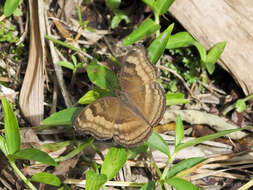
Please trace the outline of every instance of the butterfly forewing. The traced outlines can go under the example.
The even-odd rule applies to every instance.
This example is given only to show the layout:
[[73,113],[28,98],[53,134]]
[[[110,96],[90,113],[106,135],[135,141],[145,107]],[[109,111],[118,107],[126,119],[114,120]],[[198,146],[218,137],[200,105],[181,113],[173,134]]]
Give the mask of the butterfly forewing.
[[133,91],[140,87],[156,80],[157,78],[157,71],[155,67],[151,64],[147,58],[145,50],[141,47],[137,46],[140,48],[136,48],[129,53],[123,60],[123,65],[121,69],[120,76],[120,82],[121,90],[127,92]]
[[100,99],[99,99],[84,108],[74,121],[74,124],[76,129],[79,134],[90,134],[97,138],[98,139],[111,139],[114,133],[114,123],[116,115],[119,111],[120,104],[117,98],[115,97],[105,97]]

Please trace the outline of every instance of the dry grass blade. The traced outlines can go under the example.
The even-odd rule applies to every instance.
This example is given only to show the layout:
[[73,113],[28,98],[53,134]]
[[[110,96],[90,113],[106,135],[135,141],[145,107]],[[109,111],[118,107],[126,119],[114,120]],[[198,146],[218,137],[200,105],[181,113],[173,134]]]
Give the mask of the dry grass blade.
[[[31,28],[30,33],[30,41],[29,58],[24,80],[22,85],[19,102],[21,110],[25,117],[30,121],[32,125],[38,126],[43,117],[44,112],[43,103],[44,97],[43,93],[44,89],[44,79],[43,70],[44,66],[43,52],[44,44],[41,36],[45,36],[41,31],[40,26],[44,26],[41,24],[43,17],[41,14],[39,17],[39,11],[44,10],[42,5],[38,10],[38,6],[39,1],[33,0],[29,1],[30,13],[30,24]],[[41,19],[41,21],[38,20]]]

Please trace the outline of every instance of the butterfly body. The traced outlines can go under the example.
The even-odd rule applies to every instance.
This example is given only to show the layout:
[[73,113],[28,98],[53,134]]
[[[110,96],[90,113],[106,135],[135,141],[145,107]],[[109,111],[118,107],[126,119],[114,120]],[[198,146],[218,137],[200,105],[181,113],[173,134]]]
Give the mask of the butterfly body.
[[126,147],[134,147],[144,142],[152,134],[152,127],[156,125],[161,119],[165,110],[165,100],[164,91],[156,81],[157,77],[157,72],[154,66],[149,61],[143,48],[137,47],[135,50],[130,52],[124,59],[119,78],[120,80],[121,91],[116,91],[116,97],[104,97],[97,100],[84,108],[74,121],[75,129],[81,134],[92,134],[95,138],[103,140],[112,138],[119,144]]

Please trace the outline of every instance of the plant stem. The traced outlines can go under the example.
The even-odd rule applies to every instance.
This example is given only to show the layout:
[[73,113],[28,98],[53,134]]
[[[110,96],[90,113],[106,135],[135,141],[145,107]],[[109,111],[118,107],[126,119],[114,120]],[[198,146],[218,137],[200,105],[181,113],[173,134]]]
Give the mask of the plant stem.
[[37,188],[28,180],[18,168],[16,165],[14,160],[9,159],[9,162],[11,166],[14,170],[25,183],[29,188],[33,190],[37,190]]
[[[155,21],[156,24],[160,24],[159,15],[160,14],[154,13]],[[156,32],[156,36],[157,38],[160,34],[160,30],[157,30]]]

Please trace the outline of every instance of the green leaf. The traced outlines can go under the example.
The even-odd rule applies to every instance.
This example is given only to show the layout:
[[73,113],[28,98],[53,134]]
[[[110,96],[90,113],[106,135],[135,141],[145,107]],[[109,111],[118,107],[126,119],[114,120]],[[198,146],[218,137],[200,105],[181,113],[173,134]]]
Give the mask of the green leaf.
[[215,44],[208,53],[207,55],[205,64],[207,69],[209,73],[209,74],[213,74],[215,66],[214,68],[214,66],[217,61],[222,53],[226,45],[226,42],[222,42]]
[[245,111],[246,107],[246,104],[244,100],[239,99],[239,100],[236,101],[235,107],[238,112],[242,112]]
[[80,98],[78,102],[80,104],[89,104],[98,99],[99,98],[106,96],[113,96],[112,92],[107,90],[105,90],[97,87],[92,90],[88,91],[85,95]]
[[175,0],[156,0],[153,6],[154,6],[154,10],[152,11],[155,11],[159,16],[167,12],[169,8],[172,4],[174,1]]
[[124,39],[122,45],[125,46],[130,45],[140,40],[149,35],[154,33],[156,31],[160,29],[160,25],[155,23],[152,19],[149,18],[147,19],[141,23],[141,25],[129,35]]
[[154,4],[155,4],[155,0],[141,0],[146,4],[153,10],[155,9]]
[[177,48],[188,47],[192,45],[195,40],[188,32],[179,32],[175,34],[170,36],[170,37],[167,43],[166,48],[169,49],[173,49]]
[[110,8],[111,10],[115,10],[119,8],[121,1],[122,0],[106,0],[105,3],[106,1],[106,6]]
[[53,158],[52,158],[46,153],[37,149],[31,148],[27,148],[15,153],[14,156],[17,159],[32,160],[40,162],[46,164],[54,166],[58,165],[57,164]]
[[0,136],[0,149],[4,154],[6,157],[8,155],[8,151],[6,141],[4,137]]
[[106,156],[103,164],[101,170],[101,174],[105,174],[107,176],[108,180],[110,180],[116,176],[116,175],[123,166],[125,163],[127,159],[128,155],[125,149],[126,148],[122,148],[112,147],[109,151]]
[[175,188],[176,188],[176,190],[201,190],[198,187],[191,183],[181,178],[175,177],[174,178],[170,178],[166,180],[166,182]]
[[88,190],[98,190],[104,185],[107,180],[107,176],[103,174],[97,174],[92,171],[88,171],[86,174],[86,182],[85,189]]
[[210,140],[224,136],[231,133],[245,129],[247,128],[245,127],[246,128],[242,128],[226,130],[216,133],[204,136],[191,140],[190,140],[183,144],[178,145],[175,150],[174,152],[176,153],[185,148],[196,145],[197,144],[199,144],[205,141]]
[[193,44],[197,49],[200,55],[201,60],[204,64],[206,62],[206,58],[207,54],[206,50],[199,42],[195,41],[194,40]]
[[4,126],[5,130],[6,142],[9,154],[12,154],[20,150],[21,142],[20,137],[20,133],[17,119],[14,113],[10,103],[4,98],[2,98],[2,103],[4,115]]
[[13,13],[17,8],[20,2],[20,0],[6,0],[5,4],[4,5],[4,15],[7,17],[12,15]]
[[147,141],[146,142],[149,146],[154,148],[162,152],[168,156],[170,157],[170,153],[168,144],[165,141],[159,134],[160,133],[158,133],[153,130],[152,134],[151,135]]
[[130,21],[128,17],[124,11],[123,11],[117,10],[119,11],[115,11],[115,15],[112,20],[111,24],[111,28],[113,29],[117,27],[118,27],[118,26],[122,20],[126,20],[124,21],[128,24]]
[[47,152],[52,151],[56,151],[66,147],[70,145],[74,144],[74,141],[62,141],[64,142],[52,143],[46,143],[41,145],[40,148],[41,150],[45,150]]
[[47,184],[54,186],[55,186],[59,187],[61,184],[61,183],[60,179],[56,176],[52,174],[45,172],[41,172],[39,173],[38,173],[32,176],[30,180],[36,182]]
[[128,159],[134,159],[137,155],[142,153],[147,152],[148,147],[147,144],[142,144],[142,145],[128,149],[128,156],[129,154]]
[[192,167],[201,162],[205,160],[205,158],[200,157],[196,157],[194,158],[190,158],[182,161],[173,166],[169,171],[167,175],[167,178],[170,178],[174,176],[180,172],[184,170]]
[[88,76],[91,82],[102,89],[108,89],[112,91],[115,89],[119,89],[119,83],[117,78],[115,74],[110,70],[106,67],[102,65],[94,64],[90,64],[85,67],[88,74]]
[[174,24],[171,24],[167,29],[154,40],[148,48],[148,55],[151,62],[155,64],[161,56],[163,53],[166,47],[166,45],[167,43],[174,26]]
[[149,182],[142,186],[139,190],[154,190],[155,188],[155,182],[151,181],[149,181]]
[[186,104],[190,102],[188,99],[184,99],[184,94],[180,93],[172,93],[168,92],[166,95],[166,105],[173,105],[182,104]]
[[58,64],[66,68],[73,70],[75,69],[75,67],[71,62],[65,61],[59,61]]
[[176,125],[175,134],[175,144],[176,146],[180,144],[184,137],[184,128],[180,115],[177,115]]
[[50,126],[67,125],[72,125],[74,119],[83,108],[79,107],[74,107],[66,109],[65,109],[61,111],[55,113],[50,116],[42,121],[41,125],[44,126]]

